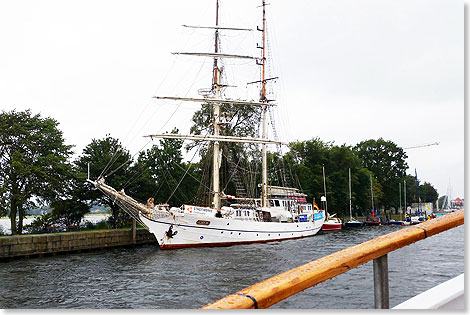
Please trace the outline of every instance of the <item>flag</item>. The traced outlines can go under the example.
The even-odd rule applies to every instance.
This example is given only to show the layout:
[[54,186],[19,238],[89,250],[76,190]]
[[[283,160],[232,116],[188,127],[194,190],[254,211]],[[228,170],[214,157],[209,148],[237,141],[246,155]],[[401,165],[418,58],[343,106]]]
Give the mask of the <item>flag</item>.
[[317,204],[315,202],[313,205],[313,208],[319,210],[319,208]]

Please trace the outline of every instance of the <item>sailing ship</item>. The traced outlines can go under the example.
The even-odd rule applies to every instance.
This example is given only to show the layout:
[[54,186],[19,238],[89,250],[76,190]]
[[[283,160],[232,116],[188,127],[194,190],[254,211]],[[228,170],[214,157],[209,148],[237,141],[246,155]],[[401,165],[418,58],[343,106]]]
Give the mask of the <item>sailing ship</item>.
[[[266,78],[266,2],[262,0],[262,26],[258,28],[262,35],[261,51],[261,57],[228,54],[220,52],[220,32],[243,29],[237,28],[223,27],[219,25],[219,1],[217,0],[215,26],[200,27],[214,30],[214,52],[206,53],[177,53],[192,56],[213,57],[212,88],[201,93],[203,98],[193,98],[156,96],[157,99],[197,102],[210,105],[212,109],[213,121],[211,128],[212,134],[204,136],[200,135],[156,134],[150,135],[149,138],[178,139],[197,141],[209,141],[212,145],[212,165],[211,202],[210,206],[185,204],[178,207],[165,204],[154,205],[151,198],[144,204],[106,184],[104,177],[89,181],[155,235],[161,249],[172,249],[189,247],[220,246],[287,240],[313,236],[320,230],[325,219],[324,211],[315,209],[311,203],[307,202],[306,195],[298,189],[290,187],[272,186],[268,184],[267,145],[281,145],[279,141],[268,139],[267,130],[267,121],[268,109],[275,104],[266,97],[266,85],[273,78]],[[249,143],[261,145],[262,168],[261,181],[261,196],[250,198],[234,196],[228,197],[221,188],[219,174],[221,150],[218,145],[223,142],[240,143]],[[226,58],[239,58],[255,60],[257,65],[261,66],[261,78],[258,82],[260,86],[260,97],[258,101],[228,99],[222,91],[229,85],[222,81],[222,73],[221,60]],[[233,106],[253,106],[261,110],[261,138],[224,135],[221,127],[223,123],[221,110],[224,103]]]

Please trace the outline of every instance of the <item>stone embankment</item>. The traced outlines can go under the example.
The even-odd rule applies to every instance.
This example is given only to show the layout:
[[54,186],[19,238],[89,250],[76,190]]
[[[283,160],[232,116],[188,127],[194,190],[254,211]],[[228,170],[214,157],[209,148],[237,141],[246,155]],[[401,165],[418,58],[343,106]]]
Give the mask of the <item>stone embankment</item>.
[[28,257],[59,254],[57,253],[76,252],[123,246],[142,244],[156,243],[155,237],[145,229],[139,228],[134,231],[131,229],[120,229],[78,232],[51,233],[45,234],[36,234],[12,236],[4,236],[0,237],[0,260],[7,260],[11,258]]

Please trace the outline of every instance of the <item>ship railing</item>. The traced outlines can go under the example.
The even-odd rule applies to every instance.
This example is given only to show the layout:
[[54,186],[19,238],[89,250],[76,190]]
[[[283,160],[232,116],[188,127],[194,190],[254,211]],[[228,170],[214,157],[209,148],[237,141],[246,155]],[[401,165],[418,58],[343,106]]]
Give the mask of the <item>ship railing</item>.
[[408,245],[464,224],[464,209],[378,237],[373,239],[326,256],[262,281],[207,305],[202,309],[242,309],[267,308],[285,299],[365,263],[373,260],[374,295],[375,309],[389,309],[389,301],[388,261],[387,254]]

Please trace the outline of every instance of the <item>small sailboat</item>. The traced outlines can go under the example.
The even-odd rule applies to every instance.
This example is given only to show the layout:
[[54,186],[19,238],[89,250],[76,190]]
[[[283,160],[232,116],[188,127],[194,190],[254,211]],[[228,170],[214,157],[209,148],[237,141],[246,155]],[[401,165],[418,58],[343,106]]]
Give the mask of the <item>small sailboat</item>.
[[[400,226],[404,226],[405,224],[405,222],[403,221],[397,221],[393,219],[389,219],[391,220],[387,220],[386,225],[391,225],[396,226],[394,225]],[[400,203],[399,208],[401,212],[402,207],[401,200],[401,183],[399,183],[399,195]]]
[[326,219],[322,226],[322,231],[329,231],[340,230],[342,227],[342,222],[340,218],[336,217],[336,213],[332,215],[328,214],[327,201],[326,183],[325,170],[323,165],[323,172],[324,190]]
[[[212,157],[211,188],[210,186],[211,202],[204,204],[184,204],[177,206],[166,204],[154,204],[152,197],[144,204],[127,195],[123,190],[117,190],[105,183],[105,177],[101,176],[95,180],[87,180],[111,199],[124,210],[147,228],[150,233],[154,234],[161,249],[173,249],[189,247],[222,246],[286,240],[313,236],[320,230],[325,219],[323,210],[315,209],[306,199],[307,195],[292,187],[273,186],[268,184],[267,145],[281,145],[280,141],[267,139],[267,119],[274,101],[267,98],[266,86],[273,78],[265,78],[266,59],[266,31],[265,0],[262,1],[262,26],[257,28],[262,34],[262,45],[257,47],[261,49],[261,57],[253,57],[229,54],[220,52],[220,33],[244,29],[219,26],[219,0],[216,4],[216,25],[206,28],[214,30],[215,46],[214,52],[204,53],[177,53],[192,56],[213,57],[212,84],[211,89],[200,89],[203,98],[157,96],[153,98],[164,100],[198,102],[206,104],[211,109],[213,120],[210,135],[152,134],[149,138],[177,139],[193,141],[202,141],[211,143]],[[256,196],[227,196],[221,186],[219,171],[221,167],[222,143],[248,143],[261,145],[261,194]],[[259,101],[245,100],[230,98],[223,93],[227,87],[237,87],[224,81],[222,59],[229,58],[256,60],[256,66],[261,66],[261,79],[255,82],[261,86]],[[225,105],[239,107],[248,106],[257,108],[262,118],[260,123],[261,137],[234,136],[229,134],[224,134],[223,110]]]
[[374,205],[374,199],[372,181],[372,177],[370,174],[370,179],[371,199],[371,212],[369,216],[367,216],[366,220],[364,223],[364,225],[369,226],[377,226],[381,225],[381,221],[379,217],[376,216],[376,211]]
[[357,220],[358,219],[353,218],[352,213],[352,202],[351,183],[351,171],[349,167],[349,205],[350,219],[349,221],[345,223],[345,227],[360,227],[364,224],[362,222]]

